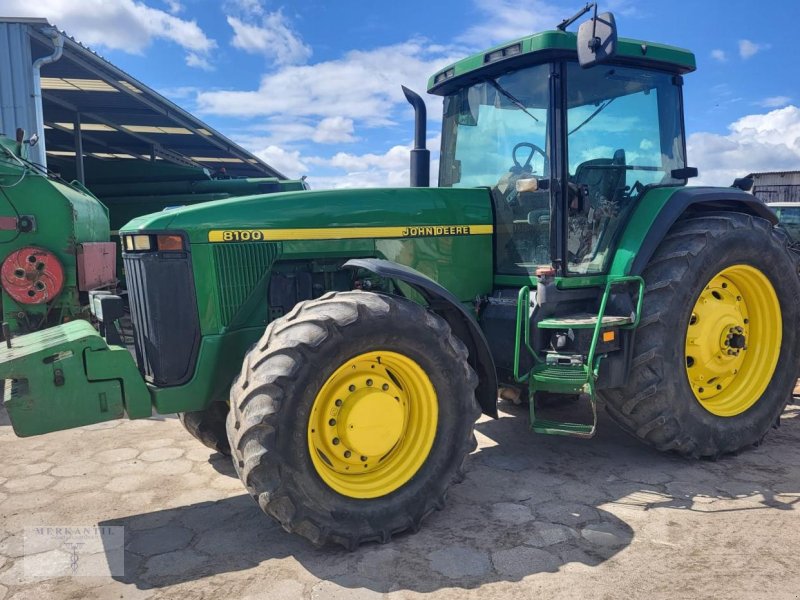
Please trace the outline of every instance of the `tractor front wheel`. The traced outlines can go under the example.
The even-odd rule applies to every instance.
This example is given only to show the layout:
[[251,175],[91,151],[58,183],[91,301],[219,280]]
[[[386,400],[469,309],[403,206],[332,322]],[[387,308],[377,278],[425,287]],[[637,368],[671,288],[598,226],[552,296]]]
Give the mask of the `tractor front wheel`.
[[646,284],[640,327],[636,330],[632,364],[627,386],[600,392],[611,416],[636,437],[662,450],[672,450],[691,457],[712,457],[736,451],[760,441],[779,418],[795,385],[800,355],[800,337],[796,332],[799,317],[800,287],[795,260],[783,239],[766,220],[738,213],[722,213],[685,219],[672,227],[643,273]]
[[479,412],[474,392],[479,379],[467,361],[467,350],[443,319],[410,300],[367,292],[339,292],[299,304],[288,314],[270,324],[260,342],[250,351],[231,391],[231,411],[226,424],[235,466],[243,483],[262,509],[281,523],[282,527],[320,545],[330,541],[351,549],[366,541],[387,542],[395,533],[417,528],[429,513],[442,507],[448,487],[463,476],[462,464],[476,444],[472,429]]
[[206,409],[197,411],[178,413],[179,420],[189,433],[207,447],[224,455],[231,454],[226,432],[226,420],[229,410],[226,402],[214,401]]

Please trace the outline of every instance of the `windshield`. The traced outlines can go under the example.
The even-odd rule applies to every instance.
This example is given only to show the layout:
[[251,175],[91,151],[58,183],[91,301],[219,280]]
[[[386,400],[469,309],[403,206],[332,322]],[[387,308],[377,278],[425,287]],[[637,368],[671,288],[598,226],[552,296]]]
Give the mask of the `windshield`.
[[486,186],[491,189],[496,219],[495,238],[498,273],[527,275],[535,270],[537,265],[550,265],[549,234],[549,193],[545,191],[519,191],[518,181],[544,177],[549,179],[549,166],[547,140],[550,65],[537,65],[481,82],[445,98],[439,185],[443,187],[467,187]]

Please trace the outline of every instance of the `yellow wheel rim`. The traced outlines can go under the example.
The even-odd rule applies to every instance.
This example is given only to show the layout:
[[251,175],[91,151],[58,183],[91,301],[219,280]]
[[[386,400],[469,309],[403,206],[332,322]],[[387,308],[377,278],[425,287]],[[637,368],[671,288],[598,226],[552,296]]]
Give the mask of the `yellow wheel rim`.
[[782,336],[782,319],[779,301],[771,282],[759,269],[746,265],[734,265],[719,272],[703,289],[692,311],[687,329],[685,348],[686,371],[694,396],[701,405],[712,414],[723,417],[731,417],[743,413],[755,404],[765,391],[773,375],[779,358]]
[[433,385],[425,372],[413,359],[395,352],[377,351],[358,355],[344,363],[328,378],[315,399],[309,418],[307,436],[311,461],[317,473],[328,486],[344,496],[363,499],[384,496],[400,488],[414,476],[425,462],[434,442],[438,418],[438,401]]

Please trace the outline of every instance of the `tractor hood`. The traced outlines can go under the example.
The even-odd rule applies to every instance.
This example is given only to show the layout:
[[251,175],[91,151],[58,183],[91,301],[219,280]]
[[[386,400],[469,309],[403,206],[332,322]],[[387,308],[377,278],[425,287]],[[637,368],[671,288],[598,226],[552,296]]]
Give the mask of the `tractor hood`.
[[[488,190],[483,188],[467,189],[435,188],[380,189],[303,191],[240,197],[166,210],[134,219],[121,229],[121,233],[134,233],[144,231],[186,231],[192,244],[207,243],[225,231],[261,230],[263,241],[294,239],[329,239],[353,237],[400,237],[427,235],[417,229],[426,226],[459,226],[492,225],[492,214]],[[357,234],[351,235],[347,228],[358,228]],[[404,228],[390,233],[389,228]]]

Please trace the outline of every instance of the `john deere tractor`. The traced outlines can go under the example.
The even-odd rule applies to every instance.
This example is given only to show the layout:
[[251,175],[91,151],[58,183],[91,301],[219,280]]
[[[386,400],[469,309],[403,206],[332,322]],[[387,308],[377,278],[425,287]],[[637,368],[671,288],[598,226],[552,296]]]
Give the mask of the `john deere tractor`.
[[[417,528],[426,515],[442,507],[448,487],[462,477],[464,459],[476,447],[472,426],[481,412],[495,418],[498,385],[515,386],[530,394],[530,425],[535,432],[590,437],[595,431],[598,400],[625,430],[649,445],[690,457],[714,457],[758,443],[777,421],[791,393],[800,361],[796,265],[772,211],[751,195],[734,188],[686,187],[697,171],[687,166],[682,100],[683,77],[696,67],[691,52],[659,44],[618,38],[611,14],[594,15],[573,34],[566,29],[580,14],[552,30],[519,39],[456,62],[432,75],[428,92],[444,97],[439,187],[429,188],[423,100],[407,92],[417,111],[417,147],[412,153],[412,188],[311,191],[244,197],[201,204],[133,219],[121,231],[136,343],[136,362],[129,351],[102,338],[87,322],[74,322],[15,338],[0,354],[0,377],[6,379],[4,402],[18,436],[29,436],[116,418],[180,412],[198,439],[231,456],[242,482],[266,514],[315,543],[335,542],[349,547]],[[560,398],[587,418],[566,422],[543,419],[537,397]],[[93,307],[110,340],[120,311],[118,297],[94,294]]]

